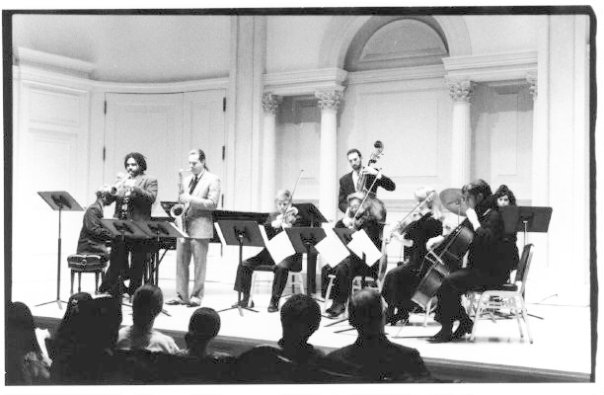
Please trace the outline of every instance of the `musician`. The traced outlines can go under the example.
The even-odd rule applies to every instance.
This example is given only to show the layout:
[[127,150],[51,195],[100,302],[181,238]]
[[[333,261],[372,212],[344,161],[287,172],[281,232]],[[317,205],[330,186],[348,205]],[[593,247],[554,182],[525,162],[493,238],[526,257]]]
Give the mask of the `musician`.
[[[495,200],[492,196],[491,187],[483,180],[479,179],[462,187],[463,198],[468,208],[466,212],[467,219],[461,224],[473,230],[474,236],[468,252],[468,262],[467,267],[451,273],[445,277],[437,293],[438,301],[435,319],[441,323],[442,329],[431,338],[431,342],[446,342],[460,338],[472,331],[473,323],[461,304],[461,295],[474,288],[485,286],[496,286],[505,283],[509,276],[510,272],[506,254],[506,246],[504,240],[504,227],[501,215],[497,209]],[[454,321],[460,321],[456,331],[452,332]]]
[[86,210],[83,219],[83,223],[79,237],[77,248],[77,254],[92,255],[99,255],[104,262],[109,258],[109,252],[106,243],[112,239],[112,233],[100,224],[103,217],[103,207],[111,204],[116,199],[111,194],[110,187],[105,186],[100,188],[96,192],[96,200]]
[[[151,219],[151,209],[158,192],[158,184],[156,178],[146,175],[147,165],[145,157],[141,153],[133,152],[126,155],[124,161],[124,166],[127,172],[127,176],[115,185],[115,209],[114,218],[125,220],[146,221]],[[100,292],[106,292],[110,290],[115,290],[116,285],[124,286],[118,283],[120,278],[130,280],[127,292],[131,297],[142,282],[144,264],[149,248],[145,241],[135,240],[123,240],[117,237],[112,244],[110,260],[110,266],[103,282],[100,287]],[[130,267],[128,264],[130,254]]]
[[[506,245],[507,258],[510,263],[511,270],[515,270],[517,268],[519,261],[519,253],[517,245],[517,237],[516,232],[504,235],[504,241]],[[496,191],[493,196],[496,200],[498,209],[509,206],[516,206],[516,199],[514,193],[503,183]]]
[[[279,301],[287,282],[289,271],[298,272],[302,270],[302,253],[297,253],[276,264],[267,249],[265,248],[256,255],[244,261],[238,268],[235,283],[234,290],[242,292],[243,296],[241,300],[238,304],[243,307],[247,307],[249,302],[252,275],[254,270],[261,266],[270,266],[274,272],[271,297],[268,308],[268,312],[275,312],[279,310]],[[277,212],[271,213],[264,225],[268,238],[271,239],[279,233],[286,227],[298,226],[301,219],[297,217],[297,209],[290,204],[291,194],[289,190],[281,190],[276,193],[275,202]]]
[[[179,200],[185,207],[182,217],[183,230],[187,233],[190,238],[179,238],[177,242],[176,287],[177,296],[166,303],[168,304],[187,304],[191,306],[200,306],[204,293],[204,286],[206,274],[206,266],[209,241],[213,235],[213,228],[212,211],[217,208],[221,191],[221,182],[219,177],[209,172],[206,163],[206,157],[204,151],[200,149],[195,149],[189,152],[188,161],[191,175],[182,180],[183,186],[188,185],[182,189]],[[189,295],[189,266],[192,256],[194,264],[194,287]]]
[[[363,204],[364,194],[359,192],[349,195],[347,199],[348,205],[345,217],[336,223],[336,228],[349,228],[357,231],[364,230],[377,248],[381,250],[382,242],[381,238],[383,229],[382,221],[386,218],[382,206],[378,204],[377,199],[367,199]],[[363,260],[354,254],[351,254],[336,266],[333,271],[335,275],[334,284],[332,291],[333,304],[325,311],[330,318],[334,318],[341,314],[345,311],[345,304],[350,293],[352,282],[355,276],[370,276],[377,278],[379,266],[377,263],[372,266],[368,266]]]
[[[401,222],[393,231],[392,236],[406,241],[409,245],[405,250],[405,257],[408,257],[408,261],[389,271],[385,276],[382,291],[382,295],[388,306],[386,312],[386,321],[394,326],[399,320],[408,321],[409,312],[414,306],[411,298],[421,279],[425,273],[421,272],[421,265],[428,250],[426,244],[443,234],[443,216],[439,197],[434,189],[423,187],[414,192],[419,205],[410,222]],[[400,233],[404,231],[404,236]]]
[[[376,169],[370,166],[363,166],[361,153],[358,149],[354,148],[347,152],[348,161],[352,169],[351,172],[341,177],[339,181],[339,209],[344,213],[347,208],[347,197],[354,192],[363,192],[365,188],[371,188],[371,192],[375,195],[378,187],[382,187],[388,191],[394,191],[396,187],[395,183]],[[364,185],[361,184],[364,178]],[[363,177],[364,173],[367,177]]]

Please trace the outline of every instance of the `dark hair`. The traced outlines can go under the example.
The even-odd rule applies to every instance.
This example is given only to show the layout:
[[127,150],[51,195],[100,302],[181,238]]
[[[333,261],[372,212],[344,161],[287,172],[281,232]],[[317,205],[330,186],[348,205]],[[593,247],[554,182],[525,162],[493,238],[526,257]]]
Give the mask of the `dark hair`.
[[24,354],[31,351],[40,353],[41,351],[35,335],[35,326],[33,316],[28,306],[21,302],[13,302],[8,305],[7,314],[7,332],[6,337],[9,341],[8,345],[20,350]]
[[494,196],[495,200],[496,200],[501,197],[506,196],[508,197],[511,206],[515,206],[516,204],[516,199],[514,193],[509,189],[507,185],[503,184],[495,191]]
[[319,328],[321,317],[321,312],[318,303],[312,298],[304,294],[295,294],[287,300],[281,308],[280,315],[282,326],[285,328],[290,327],[297,323],[304,323],[308,325],[308,329],[310,334],[314,332]]
[[195,154],[198,155],[198,158],[200,162],[204,162],[204,168],[207,170],[209,170],[205,162],[206,158],[206,156],[203,150],[199,148],[195,149],[194,149],[189,152],[189,155]]
[[194,311],[194,312],[191,316],[188,329],[188,333],[195,336],[210,339],[216,337],[220,329],[221,325],[220,317],[214,309],[207,307],[201,307]]
[[124,168],[128,167],[127,166],[127,162],[130,158],[134,159],[139,166],[142,172],[145,172],[147,169],[147,165],[145,157],[141,154],[137,152],[131,152],[126,155],[124,159]]
[[352,148],[347,151],[346,156],[347,156],[353,153],[357,153],[359,157],[363,157],[362,156],[361,152],[357,149],[356,148]]
[[149,317],[156,317],[161,312],[163,305],[163,294],[160,288],[152,284],[145,284],[136,290],[133,296],[132,307],[134,317],[141,313],[145,315],[149,314]]
[[383,318],[383,308],[380,293],[374,289],[366,288],[351,296],[349,302],[349,321],[352,326],[358,330],[361,330],[373,327],[381,327]]
[[467,193],[476,197],[480,194],[484,195],[483,196],[483,200],[477,204],[477,209],[483,211],[489,208],[495,208],[496,202],[493,198],[491,189],[488,183],[482,179],[477,179],[468,184],[464,185],[462,188],[462,193]]

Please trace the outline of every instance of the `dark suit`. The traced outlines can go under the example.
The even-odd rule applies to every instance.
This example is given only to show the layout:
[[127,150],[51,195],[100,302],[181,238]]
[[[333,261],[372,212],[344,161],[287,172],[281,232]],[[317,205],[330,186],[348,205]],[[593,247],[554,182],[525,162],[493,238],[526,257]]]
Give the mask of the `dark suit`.
[[[143,270],[149,247],[145,241],[115,238],[112,245],[110,264],[106,277],[100,287],[100,292],[106,292],[115,287],[118,281],[119,275],[123,278],[129,277],[130,281],[128,292],[131,296],[142,283]],[[126,211],[122,210],[126,196],[126,191],[123,187],[117,192],[114,217],[138,221],[146,221],[151,219],[151,210],[157,196],[158,184],[155,178],[140,173],[135,179],[128,201]],[[131,263],[128,267],[128,257],[131,253]]]
[[416,349],[392,343],[383,334],[370,338],[358,338],[355,343],[336,350],[327,355],[328,359],[345,366],[349,366],[353,369],[351,373],[373,381],[397,381],[401,382],[432,381],[431,374],[427,369],[419,353]]
[[[249,296],[251,287],[251,279],[254,270],[260,266],[270,266],[274,272],[274,277],[272,287],[272,300],[278,300],[281,296],[285,287],[290,270],[296,272],[302,271],[302,254],[297,253],[276,264],[267,249],[265,248],[256,255],[247,259],[238,267],[234,289],[236,291],[241,291],[245,297]],[[284,230],[273,228],[271,224],[277,217],[279,213],[272,213],[264,224],[268,238],[271,239]],[[300,226],[297,222],[292,226]]]
[[83,223],[78,242],[77,249],[77,254],[92,254],[101,256],[101,258],[106,260],[109,255],[108,249],[105,242],[111,240],[112,236],[111,232],[102,226],[101,221],[103,218],[103,205],[97,200],[88,207],[84,214]]
[[[352,176],[353,172],[352,171],[341,177],[339,181],[339,209],[345,213],[348,206],[347,201],[348,196],[356,191]],[[371,188],[371,192],[376,193],[378,187],[381,187],[388,191],[394,191],[397,185],[389,178],[383,175],[374,183],[376,176],[368,174],[365,179],[365,185],[368,189],[373,184]]]

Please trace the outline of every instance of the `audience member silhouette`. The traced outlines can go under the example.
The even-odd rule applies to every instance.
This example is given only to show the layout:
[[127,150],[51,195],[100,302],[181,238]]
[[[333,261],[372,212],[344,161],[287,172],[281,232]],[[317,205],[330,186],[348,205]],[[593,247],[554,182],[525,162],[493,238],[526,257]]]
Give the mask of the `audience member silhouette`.
[[373,289],[364,289],[351,296],[349,303],[349,322],[358,331],[358,338],[354,343],[334,351],[327,355],[327,358],[335,362],[349,365],[354,370],[350,373],[370,381],[393,381],[402,382],[433,381],[431,376],[417,350],[390,342],[386,337],[384,330],[385,321],[380,293]]
[[187,349],[182,351],[184,355],[193,356],[200,358],[204,358],[208,355],[207,348],[210,341],[218,335],[221,325],[220,317],[214,309],[206,307],[202,307],[195,310],[190,319],[188,331],[185,335],[185,341],[187,345]]
[[20,302],[10,302],[6,311],[7,315],[6,338],[6,385],[48,384],[50,376],[49,368],[50,366],[50,360],[44,356],[36,338],[34,321],[30,309],[24,304]]
[[65,313],[53,337],[46,340],[46,346],[50,359],[54,360],[58,349],[60,349],[72,341],[74,334],[68,332],[74,329],[71,323],[73,318],[79,311],[82,302],[92,300],[92,296],[86,292],[79,292],[69,297]]
[[129,327],[125,327],[120,330],[116,347],[117,349],[128,350],[143,349],[174,354],[180,350],[174,340],[169,336],[163,334],[153,328],[155,319],[162,310],[163,304],[163,295],[160,288],[151,284],[145,284],[136,290],[134,294],[132,307],[133,311],[133,325]]
[[116,373],[113,368],[112,359],[118,332],[122,319],[121,306],[118,299],[110,297],[104,297],[88,300],[84,297],[71,305],[69,310],[66,314],[54,343],[54,357],[51,369],[51,377],[53,382],[59,384],[94,384],[111,383],[115,381],[114,377]]
[[289,359],[297,363],[305,363],[324,356],[323,352],[313,347],[308,341],[310,337],[319,327],[321,319],[321,313],[320,308],[317,302],[309,296],[302,294],[295,294],[286,301],[281,309],[280,315],[282,327],[282,337],[278,343],[283,355]]

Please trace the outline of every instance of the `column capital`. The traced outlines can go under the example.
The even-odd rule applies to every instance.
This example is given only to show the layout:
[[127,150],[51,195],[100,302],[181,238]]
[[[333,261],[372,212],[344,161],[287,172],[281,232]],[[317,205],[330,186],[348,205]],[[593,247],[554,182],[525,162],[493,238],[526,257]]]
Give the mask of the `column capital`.
[[528,82],[529,86],[529,91],[531,94],[533,98],[533,100],[536,100],[538,96],[537,76],[532,73],[530,73],[526,75],[526,81]]
[[315,96],[318,100],[318,104],[321,110],[329,109],[337,111],[343,99],[343,92],[336,90],[329,90],[327,91],[316,91]]
[[464,80],[460,81],[456,80],[446,80],[446,84],[448,85],[449,89],[449,93],[454,102],[470,102],[471,97],[473,93],[473,82],[469,80]]
[[262,99],[262,103],[264,112],[269,113],[276,114],[278,110],[279,105],[283,102],[283,96],[278,96],[269,92],[263,94]]

